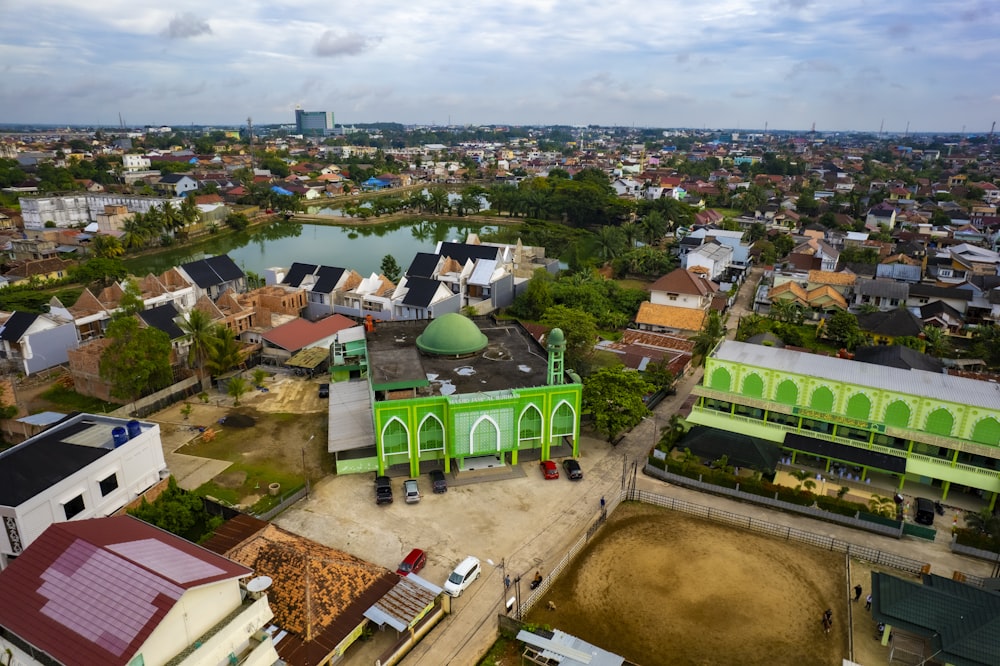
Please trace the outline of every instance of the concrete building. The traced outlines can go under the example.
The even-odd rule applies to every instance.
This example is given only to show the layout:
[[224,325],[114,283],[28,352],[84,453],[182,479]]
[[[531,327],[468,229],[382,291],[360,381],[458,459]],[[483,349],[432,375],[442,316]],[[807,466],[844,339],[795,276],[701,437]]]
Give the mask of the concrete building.
[[22,553],[50,524],[111,515],[161,479],[167,472],[162,450],[159,426],[155,424],[89,414],[78,414],[67,418],[38,435],[0,453],[0,514],[4,529],[0,537],[0,570]]
[[41,314],[16,311],[0,322],[0,357],[11,370],[29,375],[67,362],[67,351],[77,346],[76,329],[71,319],[64,318],[51,314]]
[[689,422],[778,442],[796,463],[796,456],[828,471],[835,462],[856,469],[861,482],[874,473],[915,495],[930,491],[946,499],[949,493],[960,492],[984,497],[992,508],[1000,491],[1000,388],[997,384],[920,370],[878,366],[856,361],[724,340],[706,359],[704,381],[692,391],[698,398]]
[[305,136],[322,136],[329,135],[334,133],[334,113],[325,111],[305,111],[298,107],[295,111],[296,128],[296,132]]
[[6,663],[27,666],[75,665],[134,666],[216,666],[227,663],[248,666],[270,666],[280,662],[268,629],[272,614],[267,597],[250,582],[245,589],[240,582],[252,576],[252,570],[130,516],[122,516],[51,525],[13,565],[0,573],[0,652],[7,652]]
[[62,196],[20,197],[19,202],[25,230],[29,231],[45,229],[45,222],[52,222],[59,229],[98,221],[98,215],[104,213],[106,206],[125,206],[130,213],[147,213],[153,206],[161,206],[168,201],[176,208],[183,202],[183,198],[167,198],[107,193],[90,193]]
[[[366,336],[367,382],[339,382],[331,385],[331,422],[329,450],[337,454],[337,472],[382,472],[396,465],[415,477],[423,469],[465,470],[488,458],[489,466],[515,465],[522,461],[577,454],[582,384],[563,367],[564,339],[560,330],[549,331],[546,350],[518,324],[481,319],[474,321],[452,312],[430,322],[382,322]],[[334,406],[353,403],[358,406],[353,416]]]

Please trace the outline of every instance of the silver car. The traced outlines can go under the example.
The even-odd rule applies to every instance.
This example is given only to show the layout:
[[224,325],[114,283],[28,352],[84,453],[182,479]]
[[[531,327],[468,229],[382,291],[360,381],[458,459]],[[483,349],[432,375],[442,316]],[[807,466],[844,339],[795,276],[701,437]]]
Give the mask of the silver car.
[[407,503],[416,503],[420,501],[420,495],[417,481],[414,479],[409,479],[403,482],[403,489],[405,501]]

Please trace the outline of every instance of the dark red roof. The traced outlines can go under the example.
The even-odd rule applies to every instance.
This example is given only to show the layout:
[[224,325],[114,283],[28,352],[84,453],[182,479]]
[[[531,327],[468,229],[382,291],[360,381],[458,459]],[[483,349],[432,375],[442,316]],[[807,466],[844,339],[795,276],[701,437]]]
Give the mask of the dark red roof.
[[51,524],[0,576],[0,625],[58,661],[66,665],[127,664],[187,589],[226,580],[247,577],[253,571],[135,518],[122,516]]
[[315,322],[311,322],[305,319],[299,318],[270,330],[262,336],[265,340],[285,350],[294,352],[302,349],[311,344],[329,337],[342,330],[356,326],[356,322],[338,313]]

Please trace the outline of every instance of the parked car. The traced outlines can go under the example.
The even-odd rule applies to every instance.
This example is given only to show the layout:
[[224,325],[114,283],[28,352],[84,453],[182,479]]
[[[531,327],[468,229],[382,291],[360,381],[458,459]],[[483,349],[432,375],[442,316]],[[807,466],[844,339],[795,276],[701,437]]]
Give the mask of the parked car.
[[577,460],[573,459],[565,459],[562,463],[563,468],[567,476],[571,480],[579,480],[583,478],[583,472]]
[[540,467],[545,479],[559,479],[559,473],[558,468],[554,462],[550,460],[545,460],[540,462]]
[[416,503],[420,501],[420,495],[417,481],[414,479],[409,479],[403,482],[404,499],[406,503]]
[[329,398],[329,383],[321,383],[319,386],[318,395],[321,399]]
[[397,568],[397,573],[401,576],[405,576],[411,573],[417,573],[423,568],[426,563],[426,555],[424,551],[418,548],[414,548],[410,552],[402,561]]
[[430,470],[429,474],[432,485],[432,489],[434,493],[444,493],[448,491],[447,482],[443,471],[438,469]]
[[934,502],[930,499],[918,497],[915,502],[915,522],[929,526],[934,524],[935,508]]
[[478,578],[481,572],[480,560],[473,556],[468,556],[457,566],[449,576],[443,587],[444,591],[452,597],[459,597],[465,589]]
[[375,486],[376,504],[379,505],[393,502],[393,496],[390,479],[386,476],[376,476],[375,481]]

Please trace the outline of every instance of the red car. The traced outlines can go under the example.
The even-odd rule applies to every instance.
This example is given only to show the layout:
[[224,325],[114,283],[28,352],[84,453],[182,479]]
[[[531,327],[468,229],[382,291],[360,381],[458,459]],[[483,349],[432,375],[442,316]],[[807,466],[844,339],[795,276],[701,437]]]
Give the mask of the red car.
[[396,573],[401,576],[405,576],[411,573],[416,573],[420,571],[426,563],[426,555],[423,550],[416,548],[409,553],[399,565]]
[[540,461],[540,467],[545,479],[559,479],[559,473],[558,468],[554,462],[550,460]]

